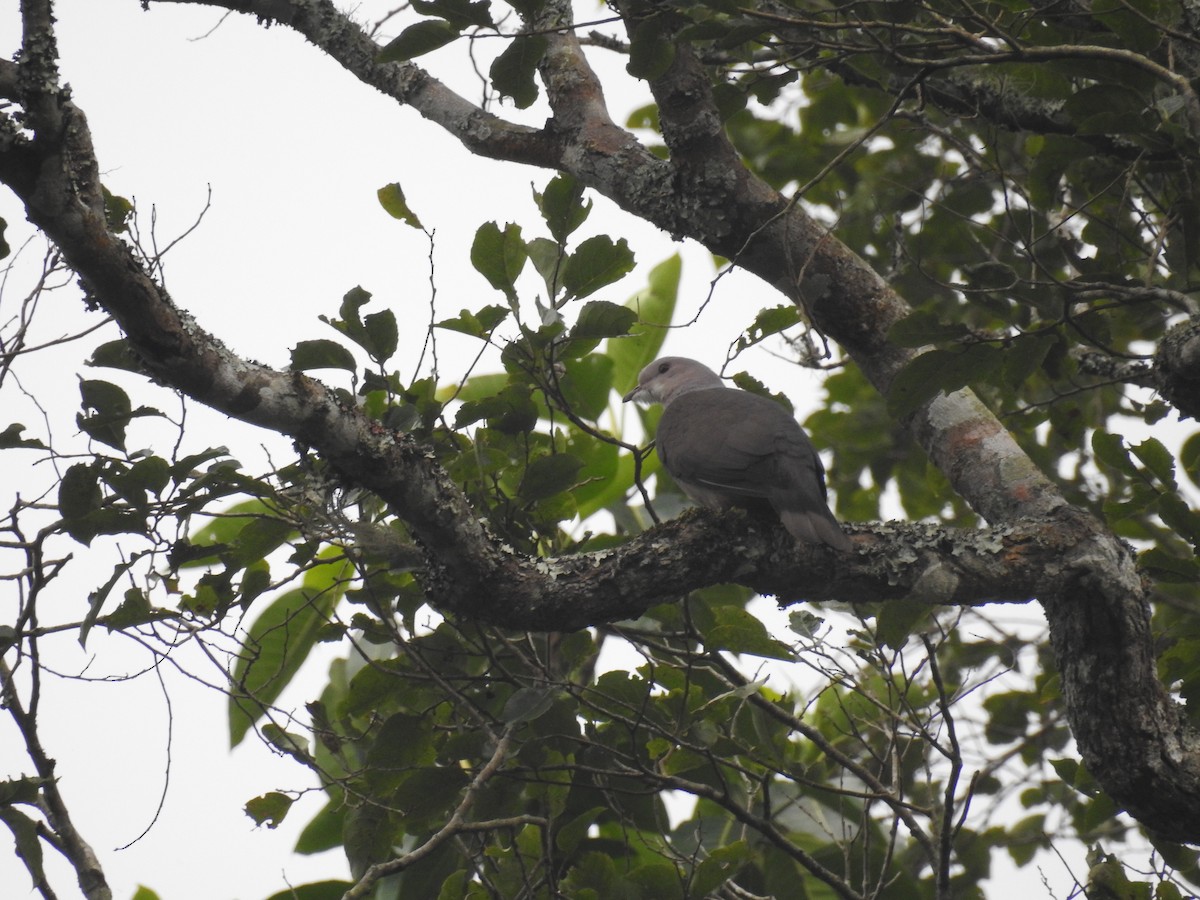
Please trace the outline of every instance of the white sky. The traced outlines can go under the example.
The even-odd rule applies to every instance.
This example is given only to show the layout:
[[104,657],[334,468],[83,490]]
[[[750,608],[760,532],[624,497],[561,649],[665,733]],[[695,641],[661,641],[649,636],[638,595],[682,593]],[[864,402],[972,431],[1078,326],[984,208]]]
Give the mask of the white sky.
[[[56,5],[63,73],[89,119],[107,187],[138,202],[145,237],[154,205],[160,246],[192,225],[212,191],[212,205],[199,228],[165,257],[167,284],[176,301],[237,352],[271,365],[284,365],[296,340],[336,336],[316,318],[335,314],[343,292],[362,284],[403,323],[400,360],[414,360],[423,339],[430,296],[426,237],[386,216],[376,201],[377,188],[398,180],[424,224],[435,231],[439,319],[501,300],[466,261],[475,228],[488,220],[520,222],[529,236],[540,231],[530,186],[543,187],[551,173],[476,159],[436,127],[356,81],[292,31],[234,15],[203,39],[223,15],[217,10],[156,4],[147,14],[136,0],[60,0]],[[143,883],[168,900],[258,900],[288,886],[347,874],[340,852],[308,859],[290,854],[298,830],[324,802],[320,794],[297,804],[279,830],[258,829],[241,811],[246,800],[271,790],[304,787],[304,773],[251,738],[230,755],[223,697],[168,670],[165,691],[153,673],[115,683],[46,677],[41,728],[76,824],[100,856],[116,898],[127,898]],[[722,280],[699,328],[671,335],[666,350],[720,364],[728,344],[761,307],[781,300],[747,276]],[[591,194],[597,208],[576,239],[603,231],[627,238],[639,261],[639,271],[596,296],[621,303],[644,284],[647,269],[679,249],[658,231]],[[83,652],[71,634],[45,644],[46,660],[59,672],[97,678],[144,669],[152,657],[125,639],[95,632]],[[48,410],[56,439],[73,435],[78,396],[76,365],[87,353],[84,341],[57,352],[56,362],[18,368],[24,384]],[[188,417],[196,446],[229,444],[240,459],[263,466],[261,444],[286,461],[290,449],[279,438],[192,407]],[[55,621],[80,617],[87,591],[111,570],[111,548],[99,540],[94,551],[76,546],[74,572],[43,599]],[[789,378],[798,408],[809,407],[819,379],[754,351],[741,364],[779,390]],[[63,308],[43,309],[41,336],[50,338],[95,324],[70,290],[44,301]],[[595,51],[617,121],[644,102],[618,61]],[[704,299],[713,270],[705,252],[686,247],[681,307],[689,317]],[[0,779],[31,772],[7,718],[0,722]],[[0,837],[0,898],[27,896],[28,877]],[[6,387],[0,425],[21,420],[35,436],[45,428],[33,405]],[[479,97],[479,85],[453,49],[433,71],[469,97]],[[452,376],[477,349],[473,340],[440,333],[443,374]],[[31,230],[12,194],[0,191],[0,215],[9,222],[8,241],[16,248]],[[16,3],[0,8],[0,54],[10,55],[19,44]],[[135,389],[134,399],[177,412],[169,396],[110,373],[92,372]],[[300,707],[320,689],[320,663],[282,703]],[[1,321],[30,283],[15,273],[0,308]],[[146,838],[116,853],[152,823],[166,777],[169,753],[170,783],[162,811]],[[28,473],[0,472],[5,499],[15,478],[26,493]],[[522,113],[496,110],[538,125],[547,113],[539,105]],[[363,3],[359,18],[367,22],[394,3]],[[68,897],[62,866],[51,865],[52,882]],[[14,601],[0,592],[5,621]],[[89,343],[117,336],[112,326]],[[205,665],[185,655],[183,665]]]

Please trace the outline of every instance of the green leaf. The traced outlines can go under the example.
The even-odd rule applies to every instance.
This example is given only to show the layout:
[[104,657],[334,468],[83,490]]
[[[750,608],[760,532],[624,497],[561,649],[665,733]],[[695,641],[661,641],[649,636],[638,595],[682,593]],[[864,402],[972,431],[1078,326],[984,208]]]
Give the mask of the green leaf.
[[895,650],[902,649],[917,625],[929,617],[931,613],[931,607],[929,603],[919,599],[901,598],[884,603],[877,617],[876,636],[883,645]]
[[515,282],[522,270],[528,255],[525,243],[521,237],[521,226],[508,223],[502,232],[495,222],[487,222],[477,230],[470,254],[472,264],[488,281],[494,288],[503,292],[514,303],[516,299]]
[[664,32],[665,25],[663,16],[646,18],[636,26],[631,37],[627,70],[633,77],[648,80],[654,80],[665,74],[674,61],[676,50],[674,44]]
[[102,495],[96,470],[90,465],[78,463],[68,468],[59,484],[58,505],[60,513],[65,520],[77,520],[100,508]]
[[339,900],[355,885],[351,882],[336,880],[325,881],[290,887],[271,896],[267,900]]
[[735,875],[750,861],[752,854],[745,840],[738,840],[729,844],[713,849],[695,870],[689,889],[689,896],[703,897],[709,895]]
[[510,315],[511,311],[508,307],[500,305],[488,305],[477,311],[473,312],[466,309],[461,310],[459,316],[453,319],[448,319],[435,323],[435,327],[441,328],[465,334],[484,340],[488,339],[494,329]]
[[281,792],[270,792],[252,799],[246,803],[244,808],[247,815],[254,820],[255,824],[260,826],[266,824],[269,829],[274,829],[284,820],[294,800]]
[[423,20],[406,28],[377,54],[376,63],[404,62],[433,51],[455,40],[461,31],[448,22],[441,20]]
[[931,350],[916,357],[895,377],[887,398],[888,412],[896,418],[905,419],[939,394],[955,392],[972,382],[986,381],[1004,362],[1004,352],[989,344],[979,343],[953,350]]
[[563,269],[562,282],[568,298],[583,298],[603,287],[618,280],[631,271],[634,265],[634,256],[624,237],[615,243],[606,235],[597,235],[584,241],[568,258]]
[[606,354],[614,362],[613,385],[619,394],[623,395],[633,388],[642,369],[659,355],[674,313],[680,281],[682,264],[680,256],[674,255],[655,266],[649,274],[647,289],[636,294],[625,305],[634,311],[641,329],[633,334],[607,343]]
[[789,304],[760,310],[753,322],[739,337],[735,345],[739,352],[757,344],[769,337],[786,330],[798,324],[800,320],[799,310],[796,306]]
[[148,598],[141,589],[135,587],[125,591],[123,602],[114,611],[103,618],[102,623],[110,632],[133,627],[153,621],[155,617],[155,612]]
[[547,185],[543,193],[534,192],[534,198],[551,234],[558,245],[564,245],[571,234],[586,220],[592,209],[593,204],[589,199],[586,203],[582,201],[584,186],[577,180],[568,174],[560,174],[553,178]]
[[353,372],[357,371],[357,365],[352,353],[342,345],[334,341],[325,339],[299,341],[292,351],[290,367],[297,371],[304,371],[327,368],[336,368]]
[[577,474],[583,466],[583,461],[577,457],[564,453],[558,453],[536,459],[526,468],[519,492],[521,498],[527,502],[536,502],[568,490],[576,483]]
[[394,313],[390,309],[366,315],[364,322],[364,329],[369,338],[369,344],[368,351],[375,362],[382,364],[391,358],[395,353],[398,347],[398,324]]
[[344,803],[336,800],[330,800],[302,830],[295,846],[295,852],[302,855],[311,855],[341,846],[346,807]]
[[118,386],[105,381],[91,380],[80,380],[80,390],[84,415],[77,417],[77,424],[90,436],[120,451],[125,451],[125,431],[132,417],[132,409],[128,394]]
[[25,431],[25,426],[18,423],[12,423],[0,435],[0,449],[30,448],[45,449],[45,444],[38,439],[23,438],[21,433]]
[[500,394],[479,400],[463,402],[456,415],[454,428],[461,428],[485,418],[489,427],[506,434],[517,434],[531,431],[536,424],[538,415],[537,408],[532,399],[529,384],[508,384]]
[[596,300],[585,304],[568,336],[572,340],[595,340],[623,335],[627,334],[636,319],[636,314],[632,309],[608,301]]
[[1012,390],[1018,390],[1043,364],[1050,352],[1060,345],[1061,338],[1055,331],[1040,334],[1019,336],[1008,346],[1004,369],[1005,382]]
[[1092,436],[1091,445],[1093,453],[1098,461],[1110,467],[1127,475],[1136,475],[1136,470],[1122,436],[1096,429]]
[[550,710],[554,703],[555,693],[554,689],[543,687],[526,687],[516,691],[506,700],[500,719],[506,724],[533,721]]
[[936,313],[926,310],[916,310],[893,324],[888,333],[889,340],[899,346],[917,348],[959,340],[969,335],[969,329],[961,322],[948,323],[941,321]]
[[26,814],[10,806],[0,806],[0,819],[9,829],[13,836],[17,854],[33,879],[34,887],[48,884],[43,867],[43,855],[37,822]]
[[109,230],[116,234],[127,232],[133,212],[133,204],[125,198],[111,193],[107,188],[101,185],[104,202],[105,218]]
[[489,71],[493,87],[501,94],[512,98],[517,109],[526,109],[538,98],[539,90],[535,77],[538,64],[544,55],[548,45],[547,36],[539,35],[517,35],[509,45],[494,61]]
[[1163,486],[1173,491],[1177,488],[1175,474],[1174,458],[1168,449],[1157,438],[1149,437],[1144,441],[1132,447],[1132,452],[1145,466]]
[[412,6],[415,11],[426,16],[436,16],[444,19],[462,31],[471,26],[486,27],[494,25],[490,12],[490,0],[412,0]]
[[389,310],[367,316],[365,320],[360,316],[361,308],[371,300],[372,294],[357,285],[344,295],[339,310],[340,319],[330,319],[322,315],[320,319],[364,349],[375,362],[383,363],[395,352],[398,340],[398,331],[394,314]]
[[567,258],[565,249],[560,243],[546,238],[538,237],[529,241],[527,245],[528,256],[545,283],[548,297],[556,299],[561,289],[562,272]]
[[146,370],[140,359],[126,339],[122,338],[103,343],[94,350],[87,363],[88,366],[113,368],[142,374]]
[[319,633],[344,593],[352,569],[348,562],[316,565],[305,575],[303,587],[286,592],[269,604],[251,625],[245,639],[243,652],[238,655],[232,676],[232,690],[228,705],[231,747],[239,744],[247,732],[289,683],[316,642]]
[[9,256],[11,252],[11,248],[5,237],[5,232],[7,228],[7,221],[0,216],[0,260]]
[[1188,437],[1181,446],[1179,457],[1179,462],[1191,482],[1195,485],[1200,486],[1200,431]]
[[734,653],[746,654],[791,661],[795,655],[788,646],[770,636],[762,622],[740,606],[721,606],[714,609],[714,624],[703,631],[703,638],[706,646]]
[[419,230],[423,230],[423,226],[418,217],[408,205],[400,183],[391,183],[377,190],[378,200],[385,211],[394,218],[399,220]]

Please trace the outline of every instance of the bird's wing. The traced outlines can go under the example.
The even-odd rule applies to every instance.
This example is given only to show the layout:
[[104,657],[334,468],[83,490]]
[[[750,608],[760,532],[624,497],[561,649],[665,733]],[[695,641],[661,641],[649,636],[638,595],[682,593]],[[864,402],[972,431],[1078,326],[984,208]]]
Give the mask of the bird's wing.
[[768,498],[782,489],[789,492],[803,486],[823,497],[824,480],[820,462],[802,429],[782,407],[767,399],[743,391],[721,388],[688,393],[672,401],[660,421],[657,439],[660,455],[669,473],[679,481],[700,485],[736,497]]

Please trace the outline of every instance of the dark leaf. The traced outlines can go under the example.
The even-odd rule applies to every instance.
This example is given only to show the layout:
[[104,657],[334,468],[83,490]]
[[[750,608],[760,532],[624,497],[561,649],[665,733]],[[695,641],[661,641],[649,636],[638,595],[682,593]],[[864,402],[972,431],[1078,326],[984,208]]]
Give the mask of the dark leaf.
[[460,30],[444,20],[424,20],[407,27],[377,54],[376,63],[404,62],[433,51],[455,40],[460,35]]
[[584,241],[569,257],[563,270],[562,282],[569,298],[584,298],[599,289],[624,277],[634,267],[634,257],[628,246],[627,241],[623,238],[614,243],[607,235],[598,235]]
[[559,453],[535,459],[526,469],[519,492],[521,497],[528,502],[534,502],[548,498],[571,488],[576,482],[576,477],[584,462],[576,457],[563,453]]
[[503,292],[513,302],[516,298],[515,281],[524,267],[527,256],[526,246],[521,237],[520,225],[508,224],[502,232],[496,222],[487,222],[478,229],[471,250],[471,262],[493,287]]
[[536,80],[537,66],[546,51],[548,40],[544,35],[520,35],[512,39],[509,45],[493,63],[489,72],[493,87],[501,94],[512,98],[517,109],[526,109],[538,98],[539,90]]
[[352,353],[342,345],[334,341],[326,339],[299,341],[291,353],[291,369],[300,371],[328,368],[335,368],[355,372],[357,365]]
[[18,423],[13,423],[0,433],[0,449],[28,448],[45,449],[45,445],[41,440],[34,438],[25,438],[21,436],[25,430],[25,426]]
[[270,792],[252,799],[245,804],[245,812],[258,826],[265,825],[271,829],[276,828],[286,816],[293,802],[292,798],[280,792]]
[[547,185],[543,193],[534,192],[534,198],[549,229],[552,236],[559,245],[565,244],[569,236],[586,220],[592,209],[592,201],[582,202],[584,186],[570,175],[560,174],[553,178]]
[[490,13],[490,0],[413,0],[412,6],[415,11],[423,15],[443,18],[459,29],[464,30],[471,26],[484,27],[494,25]]
[[423,230],[423,226],[417,216],[408,205],[401,187],[399,183],[392,183],[378,189],[377,194],[380,204],[389,215],[419,230]]

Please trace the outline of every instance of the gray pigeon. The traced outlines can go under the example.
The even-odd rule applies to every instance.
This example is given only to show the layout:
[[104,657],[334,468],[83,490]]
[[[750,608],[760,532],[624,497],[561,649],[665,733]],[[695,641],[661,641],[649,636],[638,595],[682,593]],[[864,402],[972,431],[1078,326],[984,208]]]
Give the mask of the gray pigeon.
[[638,385],[624,397],[624,401],[660,402],[664,408],[656,436],[657,453],[667,471],[690,498],[702,506],[719,509],[734,506],[750,509],[773,508],[788,531],[799,541],[825,544],[844,553],[853,547],[827,506],[824,467],[801,426],[778,403],[758,395],[727,387],[716,373],[694,359],[665,356],[649,364],[640,372]]

